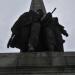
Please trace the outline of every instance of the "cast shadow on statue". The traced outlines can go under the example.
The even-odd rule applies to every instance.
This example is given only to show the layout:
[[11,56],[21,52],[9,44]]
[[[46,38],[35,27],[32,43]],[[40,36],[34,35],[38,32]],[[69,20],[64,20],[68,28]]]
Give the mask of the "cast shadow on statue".
[[56,17],[52,17],[52,13],[54,12],[55,8],[51,14],[50,12],[45,15],[44,14],[42,10],[40,9],[38,10],[36,11],[38,12],[36,12],[32,10],[31,10],[28,12],[23,13],[15,23],[11,29],[12,33],[11,37],[8,42],[7,47],[7,48],[12,47],[12,48],[16,48],[20,49],[21,52],[38,52],[47,51],[60,52],[64,52],[63,44],[65,41],[64,39],[63,41],[62,34],[66,36],[67,38],[68,36],[68,34],[66,30],[64,30],[64,26],[60,25],[58,21],[58,18]]

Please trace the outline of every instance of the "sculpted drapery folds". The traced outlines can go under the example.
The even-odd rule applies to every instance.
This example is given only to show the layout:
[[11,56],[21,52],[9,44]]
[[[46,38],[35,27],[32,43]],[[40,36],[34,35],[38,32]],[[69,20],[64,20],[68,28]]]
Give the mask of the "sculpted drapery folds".
[[[35,48],[37,46],[39,37],[40,29],[40,17],[43,15],[40,14],[40,15],[37,13],[31,10],[28,12],[27,12],[20,16],[20,17],[15,23],[11,29],[12,33],[12,35],[9,41],[7,46],[10,47],[8,46],[13,47],[14,47],[18,48],[23,51],[26,51],[31,48],[29,46],[31,45]],[[37,12],[41,13],[39,11]]]

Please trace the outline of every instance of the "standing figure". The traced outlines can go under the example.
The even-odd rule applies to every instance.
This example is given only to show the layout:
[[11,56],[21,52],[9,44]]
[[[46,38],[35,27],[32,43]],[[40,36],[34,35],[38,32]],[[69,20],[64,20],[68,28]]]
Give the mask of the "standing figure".
[[41,20],[42,29],[42,33],[41,33],[43,37],[42,41],[43,43],[43,48],[45,45],[45,50],[52,51],[54,51],[55,44],[56,40],[55,42],[55,37],[52,24],[52,14],[51,13],[47,13],[45,17]]
[[40,26],[40,20],[43,15],[43,11],[40,9],[38,9],[37,12],[36,12],[32,10],[31,10],[28,12],[27,12],[20,16],[20,17],[16,22],[11,29],[12,33],[12,35],[7,45],[8,49],[10,47],[15,48],[13,47],[19,48],[21,52],[25,52],[29,50],[31,51],[32,50],[37,49],[37,47],[39,40],[40,28],[41,24]]
[[19,17],[19,18],[15,23],[11,29],[12,33],[12,35],[7,45],[8,49],[10,47],[15,48],[13,47],[19,48],[21,52],[24,52],[28,51],[29,47],[29,41],[31,32],[31,28],[34,24],[34,23],[38,22],[39,18],[39,15],[35,12],[31,10],[30,11],[25,13]]
[[[44,42],[43,42],[44,45],[43,46],[46,46],[46,49],[50,51],[58,51],[58,52],[63,52],[64,51],[63,44],[65,42],[65,40],[63,40],[63,38],[62,38],[62,34],[65,35],[66,37],[68,37],[68,34],[66,30],[65,31],[63,26],[59,24],[59,22],[58,22],[58,18],[54,18],[52,17],[52,13],[47,13],[46,16],[42,19],[41,23],[42,23],[41,25],[42,25],[42,29],[43,30],[42,33],[44,33],[42,34],[43,35],[43,39],[42,39]],[[45,43],[44,43],[45,42]]]
[[[39,37],[40,37],[40,31],[41,31],[41,23],[40,22],[42,17],[43,17],[44,14],[43,11],[40,9],[37,10],[37,13],[39,16],[38,20],[34,21],[31,28],[31,34],[30,34],[30,38],[29,38],[29,46],[31,46],[29,47],[31,51],[32,50],[32,51],[41,51],[41,44],[40,44],[40,41],[41,41]],[[31,47],[31,48],[30,48]]]
[[68,37],[68,34],[66,30],[64,30],[64,26],[60,25],[58,21],[58,19],[59,18],[55,17],[53,19],[53,26],[54,28],[53,29],[55,33],[56,43],[54,51],[60,52],[64,52],[63,43],[66,41],[64,40],[63,39],[62,34],[67,37]]

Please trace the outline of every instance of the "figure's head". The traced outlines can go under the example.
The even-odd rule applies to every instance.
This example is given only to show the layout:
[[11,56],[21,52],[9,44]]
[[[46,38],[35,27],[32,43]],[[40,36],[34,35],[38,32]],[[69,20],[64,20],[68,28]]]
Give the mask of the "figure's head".
[[43,9],[38,9],[37,12],[40,16],[41,18],[44,14],[42,10]]

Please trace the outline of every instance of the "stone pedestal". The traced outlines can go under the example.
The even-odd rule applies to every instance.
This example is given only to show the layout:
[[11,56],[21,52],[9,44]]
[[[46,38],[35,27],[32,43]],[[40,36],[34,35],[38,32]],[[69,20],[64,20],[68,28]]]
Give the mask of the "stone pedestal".
[[75,75],[75,53],[62,53],[58,52],[60,53],[51,52],[53,53],[49,52],[36,52],[38,53],[34,52],[29,52],[25,53],[13,53],[5,54],[7,53],[3,54],[0,54],[0,75]]

